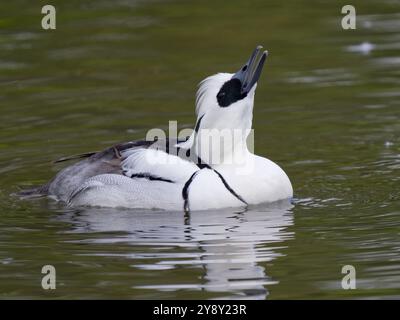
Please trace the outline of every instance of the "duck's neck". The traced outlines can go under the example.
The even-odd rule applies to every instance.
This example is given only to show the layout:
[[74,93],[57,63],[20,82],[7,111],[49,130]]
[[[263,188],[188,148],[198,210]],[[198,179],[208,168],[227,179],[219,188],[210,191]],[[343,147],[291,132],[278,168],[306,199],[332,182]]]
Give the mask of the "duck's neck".
[[190,150],[195,153],[201,161],[213,167],[223,165],[242,165],[247,159],[249,152],[247,144],[247,138],[251,130],[233,129],[224,129],[220,130],[214,129],[200,129],[193,138],[193,142]]

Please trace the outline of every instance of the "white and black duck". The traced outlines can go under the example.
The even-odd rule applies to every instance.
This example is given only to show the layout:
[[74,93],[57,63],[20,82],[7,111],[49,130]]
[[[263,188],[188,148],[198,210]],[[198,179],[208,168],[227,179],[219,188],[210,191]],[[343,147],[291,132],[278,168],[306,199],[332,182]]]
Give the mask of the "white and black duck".
[[[196,110],[197,120],[192,135],[185,140],[157,139],[149,141],[136,141],[118,144],[99,152],[61,159],[62,161],[80,158],[79,162],[65,168],[46,184],[37,188],[20,192],[21,196],[42,195],[51,196],[72,206],[93,206],[139,208],[156,208],[170,210],[199,210],[246,206],[292,198],[293,192],[291,182],[283,170],[275,163],[263,157],[255,155],[248,150],[247,138],[252,126],[254,97],[257,84],[268,52],[261,53],[262,46],[257,46],[247,63],[237,73],[219,73],[207,78],[200,83],[196,98]],[[219,132],[233,136],[232,143],[225,143],[221,147]],[[209,131],[218,132],[210,136]]]

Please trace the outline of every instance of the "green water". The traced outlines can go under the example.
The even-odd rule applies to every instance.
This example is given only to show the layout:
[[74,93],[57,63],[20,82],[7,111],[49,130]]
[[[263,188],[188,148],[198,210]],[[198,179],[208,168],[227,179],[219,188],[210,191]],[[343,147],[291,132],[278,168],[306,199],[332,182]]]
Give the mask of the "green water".
[[[400,298],[400,122],[400,3],[395,1],[351,1],[357,10],[357,30],[341,30],[341,1],[216,1],[75,1],[50,1],[57,8],[57,30],[41,30],[41,1],[1,1],[0,7],[0,298],[127,298],[131,299],[196,298],[312,299],[341,298]],[[118,142],[143,138],[150,128],[167,128],[169,120],[177,120],[180,129],[193,126],[195,85],[205,77],[220,71],[235,72],[258,43],[271,52],[257,89],[254,115],[255,151],[281,165],[291,178],[296,193],[293,205],[278,204],[253,208],[246,211],[230,210],[194,213],[96,209],[71,209],[48,199],[22,201],[9,195],[20,188],[44,183],[59,170],[51,161],[63,156],[101,149]],[[57,274],[57,290],[41,289],[41,267],[54,264]],[[356,290],[342,290],[343,265],[353,265],[356,270]]]

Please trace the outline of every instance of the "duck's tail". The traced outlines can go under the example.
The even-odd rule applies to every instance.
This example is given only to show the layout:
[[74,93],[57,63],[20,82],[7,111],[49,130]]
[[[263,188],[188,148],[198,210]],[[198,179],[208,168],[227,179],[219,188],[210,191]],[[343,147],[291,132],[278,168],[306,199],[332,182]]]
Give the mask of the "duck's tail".
[[40,186],[28,189],[21,190],[10,195],[18,197],[22,199],[27,199],[43,197],[48,195],[49,184],[45,184]]

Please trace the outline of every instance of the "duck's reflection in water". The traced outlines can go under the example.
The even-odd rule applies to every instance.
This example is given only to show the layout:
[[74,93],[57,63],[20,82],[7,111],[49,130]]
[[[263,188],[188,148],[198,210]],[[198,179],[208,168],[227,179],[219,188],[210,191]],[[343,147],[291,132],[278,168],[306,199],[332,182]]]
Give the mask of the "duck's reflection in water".
[[[288,245],[284,242],[294,236],[286,227],[293,225],[292,205],[286,202],[261,207],[256,207],[242,211],[237,209],[184,213],[179,212],[139,211],[100,209],[88,209],[67,213],[62,217],[73,223],[73,232],[84,233],[89,236],[79,243],[118,244],[119,249],[115,251],[110,250],[110,246],[106,246],[100,254],[106,256],[125,256],[133,267],[142,270],[155,270],[155,276],[160,284],[154,284],[154,276],[147,285],[143,285],[143,278],[140,286],[131,285],[136,288],[171,291],[178,290],[204,290],[215,293],[218,298],[265,299],[268,294],[267,287],[280,279],[270,279],[265,268],[265,263],[281,255],[280,249]],[[190,283],[182,283],[178,275],[175,284],[171,284],[171,278],[169,278],[166,285],[162,277],[162,271],[179,268],[197,268]],[[93,255],[100,255],[97,247]],[[198,277],[198,269],[200,268],[202,276]],[[121,253],[121,246],[126,249]],[[89,235],[95,232],[95,237]]]

